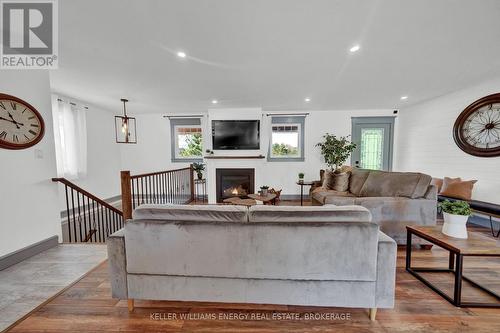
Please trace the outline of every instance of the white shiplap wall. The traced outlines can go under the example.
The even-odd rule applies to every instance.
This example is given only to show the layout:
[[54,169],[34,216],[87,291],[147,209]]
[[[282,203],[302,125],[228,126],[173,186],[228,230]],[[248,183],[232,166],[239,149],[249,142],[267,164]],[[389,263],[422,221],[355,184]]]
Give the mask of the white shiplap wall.
[[469,155],[458,148],[453,140],[452,131],[455,120],[465,107],[476,100],[487,95],[500,92],[500,79],[490,81],[439,97],[417,105],[400,109],[399,120],[399,138],[396,146],[397,152],[395,163],[395,170],[402,171],[418,171],[430,174],[435,177],[460,177],[467,180],[472,179],[477,179],[473,194],[473,199],[481,200],[500,204],[500,157],[488,158],[482,158]]

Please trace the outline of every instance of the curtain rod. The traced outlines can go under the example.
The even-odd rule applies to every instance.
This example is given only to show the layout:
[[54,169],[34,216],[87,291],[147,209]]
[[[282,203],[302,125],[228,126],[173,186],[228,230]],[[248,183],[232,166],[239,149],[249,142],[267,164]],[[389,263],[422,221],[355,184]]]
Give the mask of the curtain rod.
[[307,116],[310,114],[308,113],[291,113],[287,114],[279,113],[267,113],[266,116]]
[[170,118],[168,119],[175,118],[201,118],[205,116],[203,115],[193,115],[177,116],[171,115],[173,116],[165,115],[162,117],[166,118]]
[[[73,102],[69,102],[64,100],[60,98],[57,98],[57,101],[62,102],[68,103],[73,106],[78,106],[77,104]],[[82,106],[83,108],[88,109],[90,109],[86,106]]]

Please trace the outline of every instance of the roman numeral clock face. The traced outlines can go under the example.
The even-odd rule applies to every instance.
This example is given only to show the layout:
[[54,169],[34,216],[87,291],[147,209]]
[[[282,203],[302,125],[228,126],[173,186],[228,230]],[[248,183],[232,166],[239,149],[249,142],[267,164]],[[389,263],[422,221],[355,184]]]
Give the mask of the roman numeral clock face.
[[43,119],[36,109],[26,102],[10,95],[0,94],[0,147],[10,149],[24,149],[32,146],[39,142],[42,138],[44,133],[44,124]]

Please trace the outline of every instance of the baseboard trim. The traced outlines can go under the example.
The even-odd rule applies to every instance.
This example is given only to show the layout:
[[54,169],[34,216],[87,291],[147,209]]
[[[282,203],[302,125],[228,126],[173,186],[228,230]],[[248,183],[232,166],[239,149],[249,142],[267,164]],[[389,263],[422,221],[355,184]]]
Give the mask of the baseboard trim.
[[21,249],[5,255],[0,258],[0,271],[5,269],[22,261],[33,256],[58,245],[58,235],[53,236],[33,244],[27,246]]

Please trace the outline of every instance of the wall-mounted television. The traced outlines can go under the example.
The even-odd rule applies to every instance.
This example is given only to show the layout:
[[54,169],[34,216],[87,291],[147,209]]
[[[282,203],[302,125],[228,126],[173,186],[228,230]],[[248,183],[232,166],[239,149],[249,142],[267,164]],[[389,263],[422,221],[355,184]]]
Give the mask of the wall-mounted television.
[[214,150],[256,150],[260,149],[260,120],[212,120],[212,142]]

